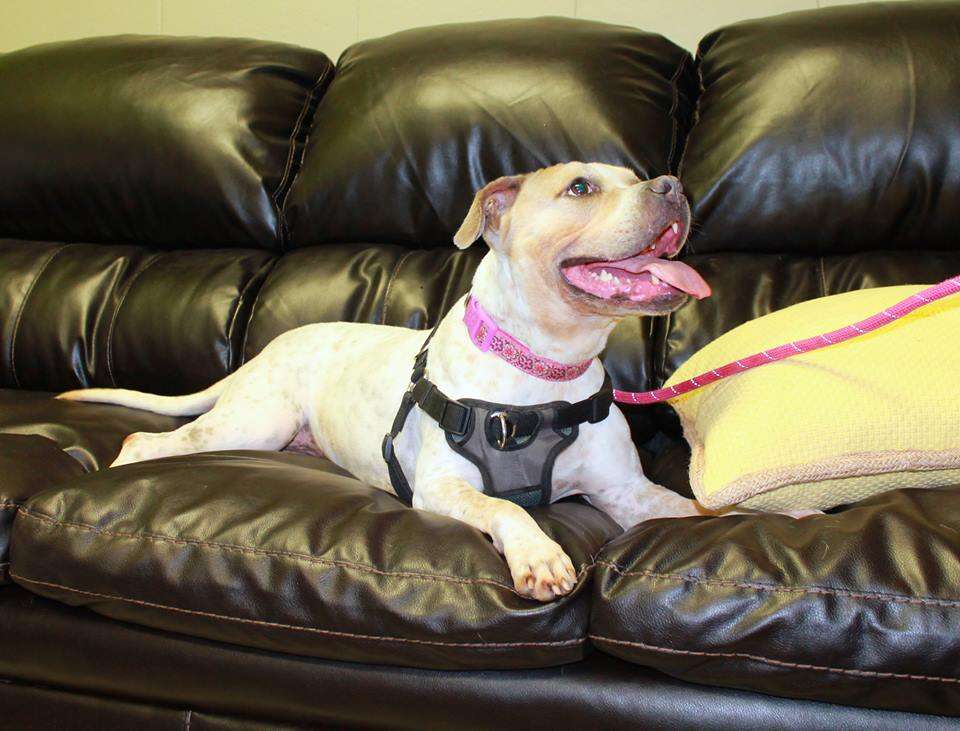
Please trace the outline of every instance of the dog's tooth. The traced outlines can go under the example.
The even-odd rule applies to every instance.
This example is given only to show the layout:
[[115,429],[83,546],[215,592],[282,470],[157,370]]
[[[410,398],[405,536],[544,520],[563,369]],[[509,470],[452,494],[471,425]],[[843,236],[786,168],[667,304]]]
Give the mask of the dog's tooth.
[[659,285],[662,281],[657,277],[653,275],[651,275],[651,282],[655,285]]
[[674,234],[678,233],[679,227],[678,223],[674,222],[671,227]]

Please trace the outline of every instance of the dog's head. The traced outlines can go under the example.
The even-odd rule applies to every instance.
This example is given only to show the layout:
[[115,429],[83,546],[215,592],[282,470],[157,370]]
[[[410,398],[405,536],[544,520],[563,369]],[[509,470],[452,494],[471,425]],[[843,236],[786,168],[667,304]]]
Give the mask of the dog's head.
[[537,298],[560,298],[577,313],[618,318],[630,314],[664,314],[678,308],[690,295],[699,299],[710,295],[709,285],[688,265],[672,260],[686,241],[690,224],[690,210],[679,180],[667,175],[643,182],[629,169],[598,163],[567,162],[527,174],[499,178],[479,190],[453,242],[463,249],[482,236],[498,255],[507,259],[517,284]]

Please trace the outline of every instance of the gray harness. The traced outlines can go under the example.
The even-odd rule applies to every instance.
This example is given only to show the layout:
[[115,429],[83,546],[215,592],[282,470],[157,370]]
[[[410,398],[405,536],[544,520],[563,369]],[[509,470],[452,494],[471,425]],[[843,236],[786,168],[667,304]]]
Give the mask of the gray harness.
[[395,454],[394,444],[414,406],[418,406],[444,430],[448,446],[478,467],[482,477],[484,494],[512,501],[523,507],[549,504],[551,499],[553,466],[558,455],[576,441],[581,423],[596,423],[606,418],[613,400],[613,390],[608,373],[600,390],[585,400],[574,403],[562,401],[526,406],[507,405],[472,399],[451,400],[425,377],[428,344],[437,328],[433,329],[416,357],[410,386],[404,395],[390,432],[383,438],[382,451],[395,493],[404,502],[411,505],[413,493]]

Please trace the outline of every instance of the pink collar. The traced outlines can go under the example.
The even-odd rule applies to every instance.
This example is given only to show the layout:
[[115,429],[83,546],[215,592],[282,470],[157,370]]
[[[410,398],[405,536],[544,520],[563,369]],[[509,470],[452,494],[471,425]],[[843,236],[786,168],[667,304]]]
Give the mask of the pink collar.
[[516,368],[528,374],[547,381],[567,381],[576,379],[584,373],[592,363],[592,359],[576,364],[565,364],[535,354],[524,344],[499,328],[474,297],[468,296],[463,319],[472,342],[483,352],[490,351]]

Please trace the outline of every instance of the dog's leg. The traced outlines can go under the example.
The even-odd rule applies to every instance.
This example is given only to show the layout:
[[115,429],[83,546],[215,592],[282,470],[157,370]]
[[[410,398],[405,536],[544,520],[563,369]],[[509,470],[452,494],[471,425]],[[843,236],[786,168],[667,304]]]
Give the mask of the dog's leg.
[[560,545],[548,537],[526,511],[513,503],[486,495],[475,488],[461,475],[454,457],[440,436],[423,440],[415,471],[413,506],[458,519],[490,536],[496,549],[503,555],[510,569],[516,591],[524,596],[546,601],[570,593],[577,581],[577,574],[571,561]]
[[270,362],[259,364],[254,360],[235,374],[212,410],[200,416],[196,420],[170,432],[162,433],[133,433],[125,439],[120,453],[111,466],[115,466],[163,457],[227,449],[247,449],[280,450],[292,440],[301,426],[303,417],[296,390],[291,383],[285,381],[283,372],[267,373]]
[[637,461],[637,472],[630,476],[623,475],[617,482],[610,481],[603,490],[591,491],[588,495],[591,504],[609,515],[625,529],[644,521],[657,518],[685,517],[715,515],[702,507],[695,501],[684,497],[647,479],[643,474]]
[[470,525],[490,536],[496,549],[503,555],[510,569],[516,591],[522,595],[542,601],[548,601],[570,592],[576,583],[577,575],[572,563],[561,547],[547,536],[525,510],[510,502],[483,494],[460,477],[418,478],[413,502],[414,507],[453,517]]
[[[629,435],[629,430],[620,411],[612,411],[607,421],[599,425],[607,432],[594,442],[605,450],[604,454],[617,454],[618,459],[595,458],[587,459],[581,473],[581,487],[593,506],[609,515],[625,529],[644,521],[657,518],[753,514],[759,511],[729,510],[715,512],[703,507],[696,501],[682,496],[651,481],[644,475],[639,457]],[[821,511],[783,511],[785,515],[796,518],[819,514]]]

